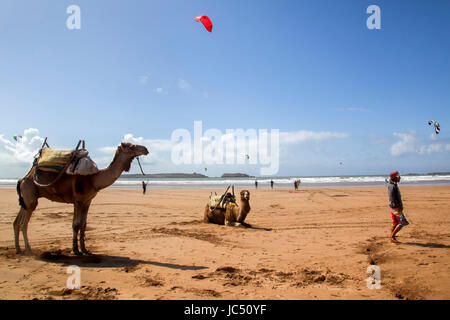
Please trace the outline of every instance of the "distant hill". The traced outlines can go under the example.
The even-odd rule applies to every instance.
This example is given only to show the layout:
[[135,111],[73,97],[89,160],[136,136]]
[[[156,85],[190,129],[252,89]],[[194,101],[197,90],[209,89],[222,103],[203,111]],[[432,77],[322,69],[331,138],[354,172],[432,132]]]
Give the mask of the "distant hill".
[[144,178],[209,178],[206,176],[201,174],[195,173],[190,174],[188,173],[160,173],[156,174],[147,174],[144,176],[141,174],[122,174],[121,177],[124,178],[139,178],[137,179]]
[[428,173],[428,175],[450,175],[450,172],[430,172],[432,173]]
[[231,178],[248,177],[252,177],[252,178],[255,176],[250,176],[246,174],[240,173],[225,173],[220,177],[225,178]]

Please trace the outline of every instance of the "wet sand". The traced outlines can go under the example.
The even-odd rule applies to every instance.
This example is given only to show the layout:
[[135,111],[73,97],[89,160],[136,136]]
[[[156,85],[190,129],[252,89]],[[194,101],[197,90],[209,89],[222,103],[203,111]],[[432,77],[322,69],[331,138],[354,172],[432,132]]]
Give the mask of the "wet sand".
[[[391,223],[386,187],[306,188],[295,194],[286,189],[251,189],[251,210],[246,220],[253,228],[231,227],[202,223],[203,211],[211,190],[151,189],[143,196],[141,190],[111,188],[100,192],[91,205],[86,236],[87,247],[95,256],[78,257],[71,254],[73,206],[40,199],[39,204],[30,221],[28,233],[34,256],[15,255],[12,223],[18,211],[18,203],[15,189],[9,188],[0,189],[0,299],[270,299],[450,299],[450,186],[401,186],[406,218],[411,224],[400,231],[398,239],[402,244],[391,244],[388,239]],[[81,290],[68,290],[66,286],[68,265],[78,265],[81,269]],[[367,286],[367,267],[372,264],[379,266],[381,273],[381,288],[369,290]]]

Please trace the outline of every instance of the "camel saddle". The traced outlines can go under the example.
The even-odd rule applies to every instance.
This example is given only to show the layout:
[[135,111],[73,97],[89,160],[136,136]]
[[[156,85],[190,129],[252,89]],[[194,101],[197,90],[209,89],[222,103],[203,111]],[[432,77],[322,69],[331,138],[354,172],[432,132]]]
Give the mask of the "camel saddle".
[[227,205],[231,202],[236,203],[236,199],[234,195],[228,192],[229,193],[227,193],[223,195],[211,194],[208,203],[208,207],[212,210],[217,208],[222,209],[226,209]]
[[41,171],[52,172],[58,173],[64,169],[66,174],[75,175],[88,175],[97,173],[98,169],[96,163],[88,156],[88,151],[84,149],[74,150],[64,150],[48,148],[42,148],[40,156],[37,162],[37,169]]
[[[38,154],[34,161],[33,166],[35,168],[34,175],[34,183],[41,187],[50,187],[56,183],[61,178],[64,173],[71,175],[90,175],[98,172],[97,164],[88,156],[88,152],[85,148],[85,140],[80,140],[75,150],[63,150],[50,148],[46,138]],[[82,149],[78,149],[82,142]]]
[[59,172],[71,161],[74,150],[64,150],[48,148],[42,148],[40,154],[37,164],[39,170],[51,172]]

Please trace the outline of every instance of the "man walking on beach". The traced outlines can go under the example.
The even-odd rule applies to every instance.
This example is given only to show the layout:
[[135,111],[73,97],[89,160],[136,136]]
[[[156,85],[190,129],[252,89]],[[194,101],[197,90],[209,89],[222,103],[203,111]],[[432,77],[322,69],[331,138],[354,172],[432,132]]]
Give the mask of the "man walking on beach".
[[258,185],[258,183],[256,179],[255,181],[255,189],[257,189]]
[[147,182],[146,184],[143,180],[142,183],[143,192],[144,196],[146,192]]
[[273,188],[274,183],[272,179],[271,181],[271,187],[273,190]]
[[405,217],[403,213],[403,205],[399,188],[398,183],[400,180],[400,175],[398,171],[393,171],[390,175],[389,186],[388,184],[389,205],[391,212],[393,223],[390,236],[390,241],[393,243],[400,243],[396,238],[397,233],[405,226],[409,224]]

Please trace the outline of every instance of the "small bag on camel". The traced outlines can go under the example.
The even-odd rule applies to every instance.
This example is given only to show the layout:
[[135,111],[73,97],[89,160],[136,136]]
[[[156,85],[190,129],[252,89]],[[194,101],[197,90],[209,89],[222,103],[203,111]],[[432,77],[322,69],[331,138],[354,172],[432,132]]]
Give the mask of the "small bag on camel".
[[66,170],[66,173],[72,175],[89,175],[94,174],[98,172],[98,168],[96,164],[89,156],[87,150],[83,149],[75,151],[75,156],[72,162],[71,162]]

